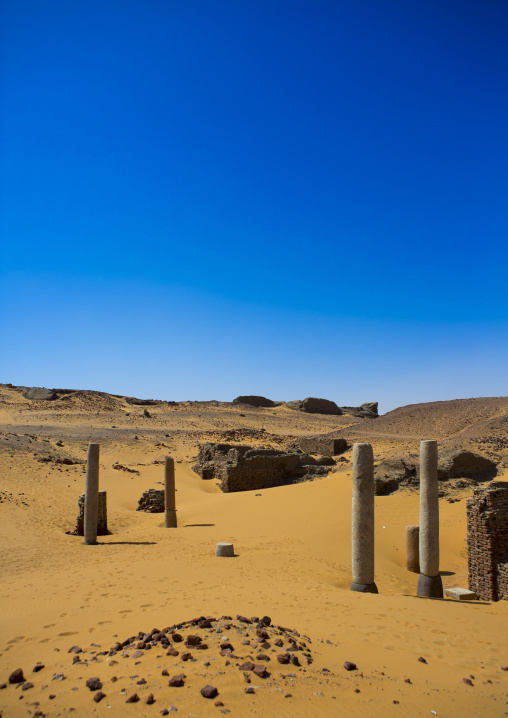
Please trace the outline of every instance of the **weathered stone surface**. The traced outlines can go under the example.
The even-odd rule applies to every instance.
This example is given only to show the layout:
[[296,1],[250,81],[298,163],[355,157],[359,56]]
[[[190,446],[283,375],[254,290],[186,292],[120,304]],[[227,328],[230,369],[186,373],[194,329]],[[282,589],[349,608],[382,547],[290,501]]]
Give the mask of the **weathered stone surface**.
[[164,489],[160,490],[158,489],[149,489],[143,493],[138,503],[137,511],[142,511],[152,513],[164,513]]
[[90,443],[88,447],[86,470],[85,495],[84,512],[84,545],[95,545],[97,542],[98,528],[99,492],[99,465],[100,445],[97,443]]
[[468,587],[482,599],[496,601],[501,599],[508,600],[508,482],[494,481],[487,486],[475,488],[472,496],[467,503],[467,538],[468,560]]
[[221,557],[234,557],[234,547],[232,543],[220,542],[216,544],[216,556]]
[[201,695],[206,698],[210,699],[215,698],[218,694],[218,690],[217,688],[209,684],[201,688]]
[[21,392],[23,397],[31,400],[38,401],[51,401],[57,399],[58,395],[54,389],[50,389],[37,387],[27,387]]
[[408,525],[406,528],[406,570],[419,574],[420,570],[419,557],[419,525]]
[[318,454],[324,456],[332,456],[339,455],[346,451],[348,447],[347,441],[345,439],[337,437],[333,438],[328,434],[314,435],[302,437],[298,440],[299,447],[305,452],[309,454]]
[[476,600],[477,598],[476,594],[470,590],[458,587],[454,587],[450,588],[445,588],[445,595],[450,598],[454,600],[464,601],[469,600]]
[[253,447],[245,445],[215,444],[207,443],[200,446],[197,463],[191,468],[204,479],[219,479],[221,491],[230,492],[268,488],[312,479],[316,476],[326,475],[328,471],[327,466],[334,465],[333,459],[326,457],[315,458],[298,450],[286,452],[279,450]]
[[10,675],[8,680],[10,684],[15,684],[24,682],[25,680],[22,668],[18,668],[13,671]]
[[374,483],[373,454],[372,445],[365,443],[355,443],[353,447],[353,480],[352,503],[352,564],[353,582],[351,590],[376,593],[374,579]]
[[358,418],[378,418],[378,402],[369,402],[365,403],[358,407],[354,407],[346,406],[340,407],[343,414],[350,415],[354,416]]
[[402,485],[406,485],[409,483],[417,483],[417,474],[416,467],[406,464],[402,459],[395,459],[391,460],[383,460],[375,469],[375,493],[378,497],[390,494],[397,490]]
[[241,404],[245,404],[256,407],[273,407],[277,405],[277,403],[267,398],[261,396],[251,395],[247,395],[245,396],[239,396],[234,399],[233,403]]
[[[421,577],[436,578],[439,574],[439,514],[437,469],[438,463],[438,453],[437,442],[433,440],[422,440],[420,444],[420,531],[419,552],[421,576],[418,584],[418,596],[436,597],[435,592],[439,590],[437,582],[426,582]],[[424,593],[419,592],[428,589],[432,593]],[[443,596],[441,587],[441,597]]]
[[478,480],[488,480],[494,478],[497,474],[497,467],[495,463],[484,457],[464,449],[445,449],[440,451],[438,463],[438,480],[460,477],[471,478]]
[[[107,519],[107,491],[98,491],[98,508],[97,531],[98,536],[108,535],[109,533]],[[84,520],[85,494],[81,494],[78,498],[78,516],[76,520],[76,526],[71,535],[84,536]]]
[[302,401],[299,410],[308,413],[314,413],[332,415],[341,415],[342,411],[335,402],[326,399],[313,397],[308,397]]

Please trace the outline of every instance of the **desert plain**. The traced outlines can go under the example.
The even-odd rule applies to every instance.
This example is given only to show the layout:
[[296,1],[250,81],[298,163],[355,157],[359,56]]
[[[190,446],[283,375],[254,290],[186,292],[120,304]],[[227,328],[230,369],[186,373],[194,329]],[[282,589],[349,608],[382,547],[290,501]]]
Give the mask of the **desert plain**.
[[[508,398],[479,398],[406,406],[373,419],[296,412],[284,405],[260,408],[225,402],[162,402],[147,407],[129,403],[126,398],[92,391],[67,392],[54,401],[29,400],[11,385],[0,386],[0,685],[1,716],[152,716],[167,715],[296,716],[508,716],[508,620],[508,602],[435,600],[416,598],[417,575],[405,568],[405,526],[419,523],[419,492],[408,487],[375,499],[375,560],[378,595],[351,593],[351,447],[326,476],[311,481],[261,490],[223,493],[214,480],[202,480],[192,469],[200,443],[219,441],[282,448],[304,435],[335,432],[349,442],[371,442],[376,461],[400,457],[417,461],[420,439],[437,439],[440,447],[463,447],[496,461],[499,480],[508,480]],[[449,485],[440,500],[440,565],[444,587],[467,587],[466,505],[472,486]],[[84,491],[86,450],[90,441],[100,442],[100,489],[107,491],[109,536],[99,536],[97,546],[84,546],[82,537],[72,535],[78,511],[78,496]],[[163,487],[165,456],[175,457],[178,529],[164,529],[164,515],[135,511],[143,491]],[[159,640],[146,649],[151,637],[170,627],[184,639],[177,643],[167,633],[173,656]],[[235,558],[216,558],[214,545],[221,541],[234,543]],[[297,663],[280,664],[276,656],[297,645]],[[85,681],[98,677],[103,696],[98,703]],[[263,639],[255,619],[267,616],[271,619]],[[25,683],[9,684],[9,675],[21,667]],[[189,635],[198,635],[206,649],[185,645]],[[243,666],[249,662],[266,667],[266,678]],[[116,645],[137,634],[143,647]],[[218,689],[212,700],[200,694],[206,684]],[[169,686],[170,679],[182,676],[180,686]],[[263,640],[265,660],[257,658]],[[346,661],[357,667],[346,671]],[[225,642],[233,649],[221,652]],[[136,693],[139,701],[126,702]]]

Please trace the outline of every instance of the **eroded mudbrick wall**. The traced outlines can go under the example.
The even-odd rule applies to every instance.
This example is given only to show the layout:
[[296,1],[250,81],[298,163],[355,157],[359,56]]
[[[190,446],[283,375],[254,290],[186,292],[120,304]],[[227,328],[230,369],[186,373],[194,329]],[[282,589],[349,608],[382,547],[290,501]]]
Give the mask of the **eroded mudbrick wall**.
[[[98,518],[97,535],[108,535],[107,518],[107,491],[99,491],[98,504]],[[78,507],[79,511],[76,524],[76,527],[74,531],[74,535],[84,536],[84,507],[85,495],[83,492],[78,499]]]
[[467,532],[469,589],[475,592],[479,598],[486,600],[508,600],[508,482],[493,481],[489,486],[475,488],[472,496],[467,503]]
[[139,499],[137,511],[143,511],[153,513],[161,513],[165,511],[164,496],[164,490],[150,489],[143,493],[140,499]]

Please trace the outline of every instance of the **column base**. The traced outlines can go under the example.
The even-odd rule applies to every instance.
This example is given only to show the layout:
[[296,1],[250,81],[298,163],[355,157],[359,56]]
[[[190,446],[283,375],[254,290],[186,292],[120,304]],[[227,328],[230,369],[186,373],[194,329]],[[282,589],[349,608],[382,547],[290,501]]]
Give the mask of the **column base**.
[[177,528],[177,519],[176,510],[165,510],[165,527],[168,528]]
[[83,545],[98,545],[98,542],[96,541],[86,541],[86,539],[83,543]]
[[365,584],[357,583],[353,581],[351,585],[351,591],[359,592],[364,593],[371,593],[378,594],[378,589],[375,583]]
[[431,577],[420,573],[417,586],[417,596],[433,598],[444,598],[442,580],[440,575]]

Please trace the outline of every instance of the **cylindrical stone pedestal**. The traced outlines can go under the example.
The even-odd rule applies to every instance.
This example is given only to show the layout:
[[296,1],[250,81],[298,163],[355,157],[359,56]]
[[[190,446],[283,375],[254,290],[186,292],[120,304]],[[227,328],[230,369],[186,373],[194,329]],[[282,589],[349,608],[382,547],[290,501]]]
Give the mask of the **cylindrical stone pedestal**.
[[216,556],[223,557],[234,557],[234,548],[232,543],[219,542],[216,546]]
[[165,510],[165,528],[176,528],[177,526],[176,506],[175,497],[175,476],[174,459],[168,456],[165,460],[165,490],[164,494]]
[[352,503],[352,564],[353,582],[351,586],[351,591],[378,593],[377,587],[374,581],[374,493],[375,495],[373,452],[371,444],[355,443],[353,447],[353,480]]
[[98,513],[99,477],[99,453],[100,445],[97,443],[90,443],[88,449],[86,476],[84,519],[84,545],[95,545],[97,541]]
[[441,577],[439,573],[439,515],[438,492],[438,473],[437,469],[438,461],[437,441],[426,440],[420,442],[420,527],[419,550],[420,574],[417,589],[417,595],[424,597],[443,598],[443,590]]
[[406,566],[407,570],[416,573],[420,574],[419,551],[419,525],[406,525]]

